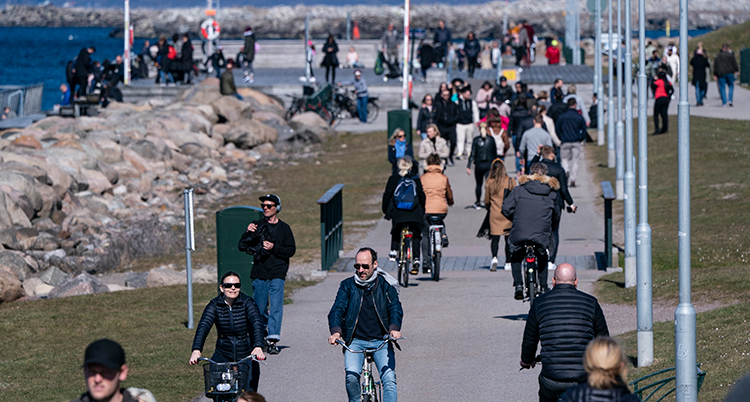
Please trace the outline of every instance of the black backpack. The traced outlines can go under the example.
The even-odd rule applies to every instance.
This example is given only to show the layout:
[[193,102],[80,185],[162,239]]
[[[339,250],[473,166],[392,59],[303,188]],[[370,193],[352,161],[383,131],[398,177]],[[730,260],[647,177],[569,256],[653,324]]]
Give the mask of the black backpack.
[[416,184],[414,180],[403,176],[399,181],[394,192],[393,199],[394,204],[397,209],[410,211],[415,209],[419,205],[419,200],[417,194]]

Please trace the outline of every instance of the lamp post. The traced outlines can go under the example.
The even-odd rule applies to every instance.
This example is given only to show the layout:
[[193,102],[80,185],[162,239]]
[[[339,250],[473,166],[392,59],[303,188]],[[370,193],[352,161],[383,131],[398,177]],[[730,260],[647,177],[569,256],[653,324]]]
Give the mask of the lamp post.
[[409,97],[408,90],[410,71],[409,48],[408,49],[410,32],[410,0],[405,0],[404,11],[404,20],[403,65],[402,72],[403,76],[402,85],[402,110],[408,110],[409,106]]
[[688,0],[680,0],[680,25],[679,29],[680,35],[679,45],[680,49],[680,90],[678,108],[678,211],[679,295],[679,303],[675,312],[675,355],[676,367],[675,371],[676,397],[677,402],[697,402],[696,313],[691,301],[691,253],[690,182],[690,122],[688,96],[688,4]]
[[617,92],[617,112],[616,135],[616,200],[624,200],[624,175],[625,165],[624,132],[622,104],[622,97],[623,89],[622,85],[623,71],[623,56],[621,43],[622,33],[622,9],[621,0],[617,0]]
[[130,38],[130,4],[129,0],[124,0],[124,52],[123,56],[124,64],[124,78],[123,82],[125,86],[130,84]]
[[648,223],[648,190],[647,125],[647,98],[648,94],[647,79],[645,72],[645,0],[638,0],[639,10],[639,64],[638,87],[638,159],[639,163],[638,172],[639,196],[639,222],[636,232],[637,239],[636,243],[637,299],[637,359],[639,367],[650,366],[653,362],[653,323],[652,290],[651,237],[651,229]]
[[612,46],[613,26],[613,20],[612,15],[613,13],[612,0],[608,0],[608,100],[607,117],[608,121],[607,134],[608,162],[608,168],[613,168],[616,166],[615,137],[615,117],[614,94],[614,66],[613,62],[614,54],[614,50]]
[[625,0],[624,6],[625,22],[625,55],[624,59],[625,99],[625,161],[626,168],[624,179],[625,194],[624,199],[625,245],[625,288],[636,286],[636,235],[635,231],[636,221],[636,197],[634,161],[633,126],[633,110],[632,63],[632,23],[631,0]]
[[594,90],[597,95],[597,145],[602,146],[605,142],[603,127],[604,123],[603,118],[603,86],[602,71],[601,38],[602,34],[601,29],[601,0],[595,0],[595,67]]

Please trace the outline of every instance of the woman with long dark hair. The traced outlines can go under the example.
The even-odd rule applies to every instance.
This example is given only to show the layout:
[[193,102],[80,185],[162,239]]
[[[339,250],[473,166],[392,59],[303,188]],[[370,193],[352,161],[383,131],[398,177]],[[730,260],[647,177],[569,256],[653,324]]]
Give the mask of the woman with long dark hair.
[[328,83],[329,72],[331,75],[331,83],[335,83],[336,68],[340,65],[337,57],[337,53],[339,52],[338,46],[333,35],[329,34],[326,42],[323,46],[324,58],[321,65],[326,68],[326,80]]
[[419,111],[417,122],[417,134],[421,136],[422,140],[425,140],[427,137],[427,126],[436,123],[436,114],[435,109],[433,103],[433,99],[432,95],[428,94],[423,98],[421,107]]
[[499,242],[501,236],[505,237],[505,249],[506,262],[509,261],[509,255],[508,236],[513,223],[502,214],[502,206],[506,193],[510,193],[515,186],[515,181],[507,175],[504,163],[501,159],[497,158],[492,163],[485,187],[485,204],[488,209],[492,259],[490,269],[492,271],[496,271],[498,263],[497,254],[498,256]]

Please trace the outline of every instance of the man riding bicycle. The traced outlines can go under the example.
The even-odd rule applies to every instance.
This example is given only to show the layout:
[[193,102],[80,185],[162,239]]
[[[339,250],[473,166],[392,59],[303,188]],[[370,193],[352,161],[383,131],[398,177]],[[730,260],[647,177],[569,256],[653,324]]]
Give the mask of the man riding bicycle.
[[548,291],[547,278],[548,273],[547,268],[548,258],[547,253],[553,220],[559,219],[560,211],[557,199],[558,195],[559,183],[555,178],[547,176],[547,167],[540,163],[534,163],[530,169],[531,175],[523,175],[519,177],[519,186],[515,187],[503,203],[502,214],[513,222],[509,237],[511,254],[510,259],[515,290],[515,299],[522,300],[524,296],[523,277],[521,270],[522,261],[525,256],[525,245],[532,244],[539,263],[538,276],[542,294]]
[[[394,338],[400,338],[403,313],[397,289],[388,281],[387,276],[383,271],[378,271],[377,254],[373,249],[365,247],[359,250],[355,258],[355,275],[341,282],[333,305],[328,315],[330,334],[328,340],[331,345],[335,345],[338,340],[342,340],[351,350],[358,351],[377,347],[383,340],[384,335],[389,335]],[[395,369],[395,358],[393,345],[389,343],[388,347],[375,352],[373,357],[383,385],[383,402],[397,402],[397,391]],[[364,354],[345,351],[346,389],[350,402],[359,402],[361,394],[360,379],[364,361]]]
[[[423,273],[430,273],[430,263],[429,242],[433,239],[429,239],[428,233],[429,229],[429,217],[436,217],[443,221],[447,215],[448,211],[448,207],[454,205],[453,193],[447,176],[442,173],[441,160],[439,154],[431,154],[426,158],[427,166],[425,172],[420,178],[426,199],[425,208],[425,227],[422,244],[424,262],[423,267]],[[447,236],[444,236],[445,242],[447,244]]]

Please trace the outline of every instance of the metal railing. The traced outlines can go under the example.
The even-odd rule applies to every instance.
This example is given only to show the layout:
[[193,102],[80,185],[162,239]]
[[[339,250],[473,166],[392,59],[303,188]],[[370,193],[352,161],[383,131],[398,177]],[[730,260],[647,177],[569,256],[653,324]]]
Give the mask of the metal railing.
[[337,184],[327,191],[317,202],[320,206],[321,215],[321,270],[328,271],[339,257],[339,253],[343,248],[343,199],[342,190],[345,184]]
[[20,117],[33,114],[37,114],[41,112],[43,91],[43,84],[38,84],[23,86],[0,86],[0,111],[8,107]]
[[609,181],[601,182],[602,192],[602,196],[604,200],[605,236],[605,248],[604,252],[605,258],[605,269],[613,266],[612,255],[613,232],[612,223],[612,201],[616,199],[611,183]]
[[[628,384],[634,386],[634,393],[642,402],[650,402],[652,398],[659,398],[654,402],[660,402],[676,391],[676,386],[674,385],[675,375],[658,379],[663,375],[669,375],[675,371],[675,367],[664,369],[637,379]],[[697,382],[697,392],[699,392],[707,372],[700,370],[701,363],[698,363],[696,368]],[[647,380],[653,382],[649,384],[643,385]]]

